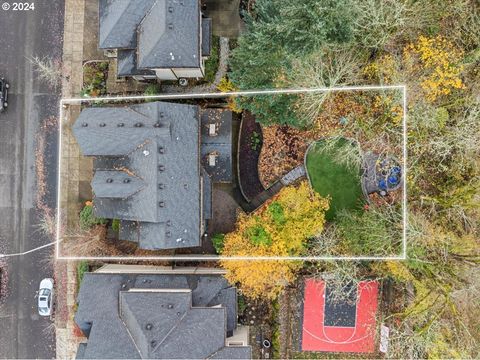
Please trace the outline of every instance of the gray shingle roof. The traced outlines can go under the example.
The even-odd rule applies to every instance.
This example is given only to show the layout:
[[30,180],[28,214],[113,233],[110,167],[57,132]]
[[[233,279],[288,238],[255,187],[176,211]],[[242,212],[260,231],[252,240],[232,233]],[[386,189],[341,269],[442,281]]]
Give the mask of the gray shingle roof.
[[[228,110],[211,108],[202,110],[201,115],[201,163],[206,172],[210,175],[213,182],[231,182],[233,179],[232,148],[232,112]],[[210,153],[216,155],[216,164],[213,166],[210,165],[209,158]],[[210,125],[215,125],[216,131],[215,135],[210,135]]]
[[[159,102],[153,102],[121,108],[112,107],[100,108],[90,108],[83,110],[73,126],[73,132],[83,154],[96,157],[94,164],[97,173],[92,184],[95,193],[100,192],[94,199],[94,212],[99,217],[122,220],[120,234],[122,239],[138,242],[140,247],[147,249],[166,249],[199,246],[202,211],[201,200],[199,146],[199,110],[197,106]],[[115,179],[112,183],[106,183],[106,175],[114,171],[120,178],[125,173],[129,174],[131,181],[128,191],[120,190]]]
[[212,217],[212,182],[210,176],[202,167],[203,191],[203,215],[204,219],[211,219]]
[[126,199],[139,191],[146,185],[143,180],[123,170],[105,171],[99,171],[101,170],[95,172],[92,182],[92,189],[96,198],[111,198]]
[[137,68],[136,49],[130,49],[126,50],[117,50],[117,75],[120,77],[126,76],[143,75],[155,75],[155,71],[143,69],[143,70]]
[[201,14],[198,0],[183,0],[179,1],[165,0],[157,0],[140,24],[138,28],[138,68],[195,68],[200,66],[201,59],[200,38]]
[[203,18],[202,21],[202,56],[206,57],[210,56],[212,44],[211,45],[212,33],[212,19],[208,18]]
[[[236,289],[230,286],[224,278],[218,275],[118,274],[104,274],[86,273],[83,279],[78,296],[79,307],[74,320],[88,337],[87,345],[82,345],[83,358],[207,358],[217,354],[230,354],[223,351],[226,333],[235,329],[237,316],[236,309]],[[250,356],[250,346],[240,351],[248,355],[234,358],[246,358]],[[238,351],[233,350],[232,355]]]
[[101,49],[116,48],[123,48],[132,49],[136,47],[136,30],[138,25],[144,17],[146,12],[152,7],[156,0],[99,0],[99,46]]
[[215,353],[211,355],[208,359],[226,359],[230,360],[237,359],[251,359],[252,356],[251,351],[251,347],[247,346],[238,346],[233,347],[225,347],[221,349]]

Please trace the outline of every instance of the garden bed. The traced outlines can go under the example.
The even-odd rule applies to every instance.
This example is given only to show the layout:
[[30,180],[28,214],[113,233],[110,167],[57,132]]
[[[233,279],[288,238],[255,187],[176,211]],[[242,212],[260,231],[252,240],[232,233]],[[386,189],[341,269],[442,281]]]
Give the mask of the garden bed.
[[332,150],[322,151],[323,141],[318,141],[309,148],[306,155],[306,167],[310,182],[315,191],[325,197],[330,196],[330,208],[326,213],[326,220],[332,220],[335,216],[337,211],[344,209],[359,209],[363,204],[363,194],[360,175],[358,170],[354,168],[341,163],[335,159],[335,151],[340,151],[343,146],[358,146],[357,144],[353,145],[349,140],[341,138]]
[[263,141],[261,126],[255,121],[255,117],[250,112],[244,112],[243,114],[239,139],[238,164],[238,175],[240,188],[244,197],[249,201],[265,190],[259,178],[258,168],[258,164]]
[[108,61],[102,61],[100,62],[94,62],[86,63],[83,68],[83,81],[82,96],[88,96],[95,97],[106,94],[106,88],[108,73],[109,64]]

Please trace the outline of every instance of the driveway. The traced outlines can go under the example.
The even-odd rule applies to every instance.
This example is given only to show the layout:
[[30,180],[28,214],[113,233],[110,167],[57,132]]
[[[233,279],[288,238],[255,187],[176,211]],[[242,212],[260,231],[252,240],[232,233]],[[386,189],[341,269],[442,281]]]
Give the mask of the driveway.
[[[0,116],[0,254],[24,252],[52,241],[40,232],[38,227],[39,215],[35,207],[36,194],[35,147],[35,139],[43,122],[50,117],[57,117],[60,88],[56,91],[48,88],[38,80],[28,58],[35,56],[42,57],[47,56],[57,59],[61,58],[62,44],[64,0],[35,0],[35,10],[26,11],[0,10],[0,73],[8,79],[11,85],[8,111]],[[25,256],[6,258],[8,276],[7,295],[0,307],[0,358],[55,358],[55,337],[54,328],[50,319],[41,318],[37,315],[35,294],[41,278],[53,276],[53,267],[51,259],[52,249],[48,248]],[[43,155],[49,170],[46,177],[48,194],[44,200],[51,207],[55,207],[56,151],[55,134],[51,134],[48,139],[48,145]]]

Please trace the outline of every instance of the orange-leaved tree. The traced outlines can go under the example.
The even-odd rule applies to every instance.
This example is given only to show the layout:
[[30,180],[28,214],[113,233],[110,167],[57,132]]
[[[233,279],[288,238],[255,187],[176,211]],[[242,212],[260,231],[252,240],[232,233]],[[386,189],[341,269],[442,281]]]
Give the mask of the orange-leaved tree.
[[[323,230],[325,222],[325,212],[329,206],[328,200],[323,198],[309,187],[308,183],[304,181],[297,186],[289,186],[284,188],[272,199],[266,203],[253,214],[240,214],[238,218],[235,231],[226,235],[222,255],[226,257],[282,257],[303,255],[306,241]],[[220,262],[227,271],[226,278],[232,283],[237,283],[243,294],[251,298],[265,297],[271,299],[275,299],[283,288],[295,279],[295,273],[301,267],[301,262],[281,259],[242,261],[238,260],[225,259]]]

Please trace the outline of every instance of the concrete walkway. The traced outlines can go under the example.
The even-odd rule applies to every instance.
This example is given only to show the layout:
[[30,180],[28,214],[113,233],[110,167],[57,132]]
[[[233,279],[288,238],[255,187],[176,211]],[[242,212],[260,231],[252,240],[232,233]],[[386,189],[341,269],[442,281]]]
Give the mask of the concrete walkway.
[[[64,76],[62,83],[62,94],[64,98],[78,96],[82,90],[83,82],[83,54],[85,19],[85,0],[65,0],[65,15],[63,61]],[[78,343],[83,339],[75,334],[75,325],[73,321],[73,315],[75,311],[76,273],[76,263],[71,261],[61,261],[56,264],[56,279],[60,282],[57,296],[55,324],[56,328],[56,359],[70,359],[75,358]],[[68,157],[80,157],[80,153],[72,153],[73,149],[66,147],[60,156],[61,158],[62,174],[78,173],[80,169],[69,166],[73,163]],[[78,198],[78,175],[76,180],[62,187],[69,190],[62,192],[60,200],[61,206],[65,209],[70,200]],[[79,106],[70,106],[64,110],[63,126],[70,120],[75,118],[79,111]],[[64,143],[71,144],[71,134],[67,126],[63,127]],[[64,178],[72,179],[72,176],[64,176]]]

